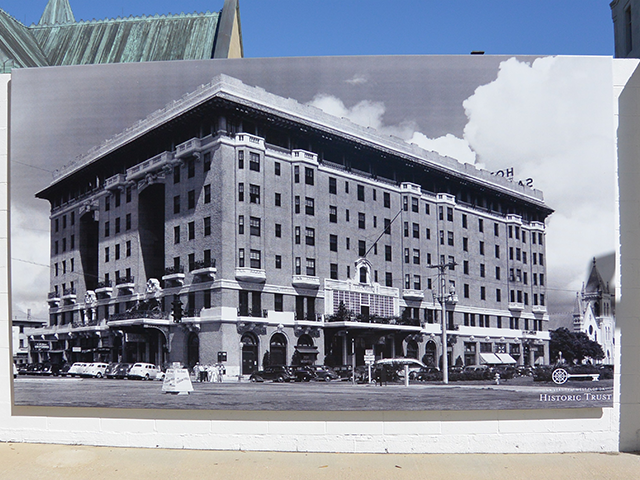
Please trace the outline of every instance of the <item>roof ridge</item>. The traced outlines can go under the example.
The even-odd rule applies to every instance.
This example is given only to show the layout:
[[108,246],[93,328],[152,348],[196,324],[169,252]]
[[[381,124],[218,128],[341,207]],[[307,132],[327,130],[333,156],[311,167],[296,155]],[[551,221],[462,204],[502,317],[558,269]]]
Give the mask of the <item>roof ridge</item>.
[[144,15],[137,16],[131,15],[127,17],[106,18],[104,19],[78,20],[73,23],[52,25],[44,25],[34,24],[28,28],[34,29],[45,28],[50,28],[56,26],[67,26],[93,24],[123,22],[129,22],[143,20],[174,19],[205,17],[219,16],[220,12],[212,12],[208,10],[205,12],[199,12],[174,14],[170,13],[166,14]]
[[17,23],[21,26],[25,28],[30,28],[28,27],[16,18],[11,14],[5,10],[1,8],[0,7],[0,11],[5,14],[8,18]]

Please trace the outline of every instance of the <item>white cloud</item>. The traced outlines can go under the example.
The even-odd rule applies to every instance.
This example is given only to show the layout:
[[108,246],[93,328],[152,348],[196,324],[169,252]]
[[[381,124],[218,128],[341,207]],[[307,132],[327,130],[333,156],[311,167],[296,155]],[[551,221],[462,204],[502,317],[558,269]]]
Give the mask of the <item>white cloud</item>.
[[353,85],[360,85],[364,84],[368,82],[368,79],[363,75],[359,74],[355,74],[353,77],[345,81],[345,82],[350,84]]
[[470,147],[467,141],[450,134],[434,139],[432,139],[419,132],[415,132],[409,141],[410,143],[414,143],[424,149],[437,152],[442,155],[451,157],[463,163],[469,163],[474,164],[476,161],[476,155]]

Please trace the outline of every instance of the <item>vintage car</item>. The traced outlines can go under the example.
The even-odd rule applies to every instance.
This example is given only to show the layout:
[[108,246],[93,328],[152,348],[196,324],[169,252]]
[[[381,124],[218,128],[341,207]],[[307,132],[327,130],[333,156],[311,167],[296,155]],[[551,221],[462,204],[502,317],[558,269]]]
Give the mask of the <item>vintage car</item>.
[[131,368],[127,374],[127,378],[131,379],[154,380],[162,373],[159,367],[153,364],[145,363],[135,363]]
[[295,380],[295,374],[292,368],[287,366],[266,366],[263,370],[259,370],[251,374],[250,379],[253,382],[262,382],[266,380],[271,380],[275,382],[290,382]]

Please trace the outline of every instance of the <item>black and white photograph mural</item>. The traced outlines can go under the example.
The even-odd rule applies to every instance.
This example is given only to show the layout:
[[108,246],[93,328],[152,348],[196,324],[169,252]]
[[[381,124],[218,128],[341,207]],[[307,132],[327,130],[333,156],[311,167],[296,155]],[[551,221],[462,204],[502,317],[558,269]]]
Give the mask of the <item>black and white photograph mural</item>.
[[[12,75],[10,121],[12,303],[15,405],[228,410],[465,410],[606,407],[613,405],[617,229],[617,199],[611,58],[472,56],[333,57],[162,62],[17,70]],[[188,395],[167,395],[166,382],[176,382],[176,370],[192,388]]]

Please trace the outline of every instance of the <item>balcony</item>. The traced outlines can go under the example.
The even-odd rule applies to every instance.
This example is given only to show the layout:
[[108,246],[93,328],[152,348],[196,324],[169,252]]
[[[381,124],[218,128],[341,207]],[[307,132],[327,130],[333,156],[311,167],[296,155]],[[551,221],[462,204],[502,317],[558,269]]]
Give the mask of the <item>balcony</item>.
[[292,157],[295,159],[301,159],[312,162],[317,163],[317,154],[303,150],[299,149],[294,149],[296,150],[292,150]]
[[265,147],[263,138],[253,135],[245,133],[238,133],[235,138],[237,143],[247,145],[256,148],[264,149]]
[[127,168],[126,179],[128,181],[136,180],[143,177],[148,174],[159,170],[166,166],[170,166],[174,160],[173,154],[170,152],[164,152],[128,169]]
[[63,290],[62,300],[64,301],[68,304],[72,304],[76,303],[76,299],[77,297],[75,288],[67,288]]
[[105,185],[104,185],[107,190],[117,190],[125,187],[127,182],[126,181],[126,174],[117,174],[111,177],[110,177],[105,180]]
[[176,157],[181,158],[188,156],[200,151],[201,146],[201,142],[200,138],[193,138],[183,143],[176,146]]
[[534,313],[543,314],[547,312],[547,310],[546,306],[542,305],[534,305],[532,308],[532,312]]
[[135,288],[134,276],[128,274],[128,276],[116,278],[116,286],[119,291],[123,294],[131,294]]
[[191,274],[195,276],[206,277],[213,277],[217,272],[215,259],[211,260],[206,260],[194,262],[189,269]]
[[266,280],[266,271],[263,269],[247,268],[243,268],[239,267],[235,269],[235,274],[236,280],[241,281],[257,283],[264,283]]
[[320,278],[316,276],[300,275],[292,275],[292,284],[294,287],[307,288],[319,288],[320,284]]
[[251,309],[247,307],[241,307],[237,309],[237,316],[240,317],[268,318],[268,311],[265,309]]
[[174,286],[183,286],[185,277],[184,271],[184,267],[181,265],[177,265],[179,266],[167,267],[165,268],[163,277],[162,278],[163,281],[175,284]]
[[53,292],[48,293],[48,302],[50,307],[59,307],[60,305],[61,299],[59,293],[55,291]]
[[403,292],[403,298],[406,300],[422,301],[424,298],[424,293],[422,290],[410,289],[404,289]]
[[513,312],[520,312],[524,311],[524,304],[519,302],[510,302],[508,305],[508,309]]
[[445,297],[445,303],[448,305],[456,305],[458,302],[458,296],[455,294],[450,294]]
[[94,291],[99,298],[111,298],[113,290],[112,285],[112,280],[106,280],[104,281],[98,282],[96,287]]

